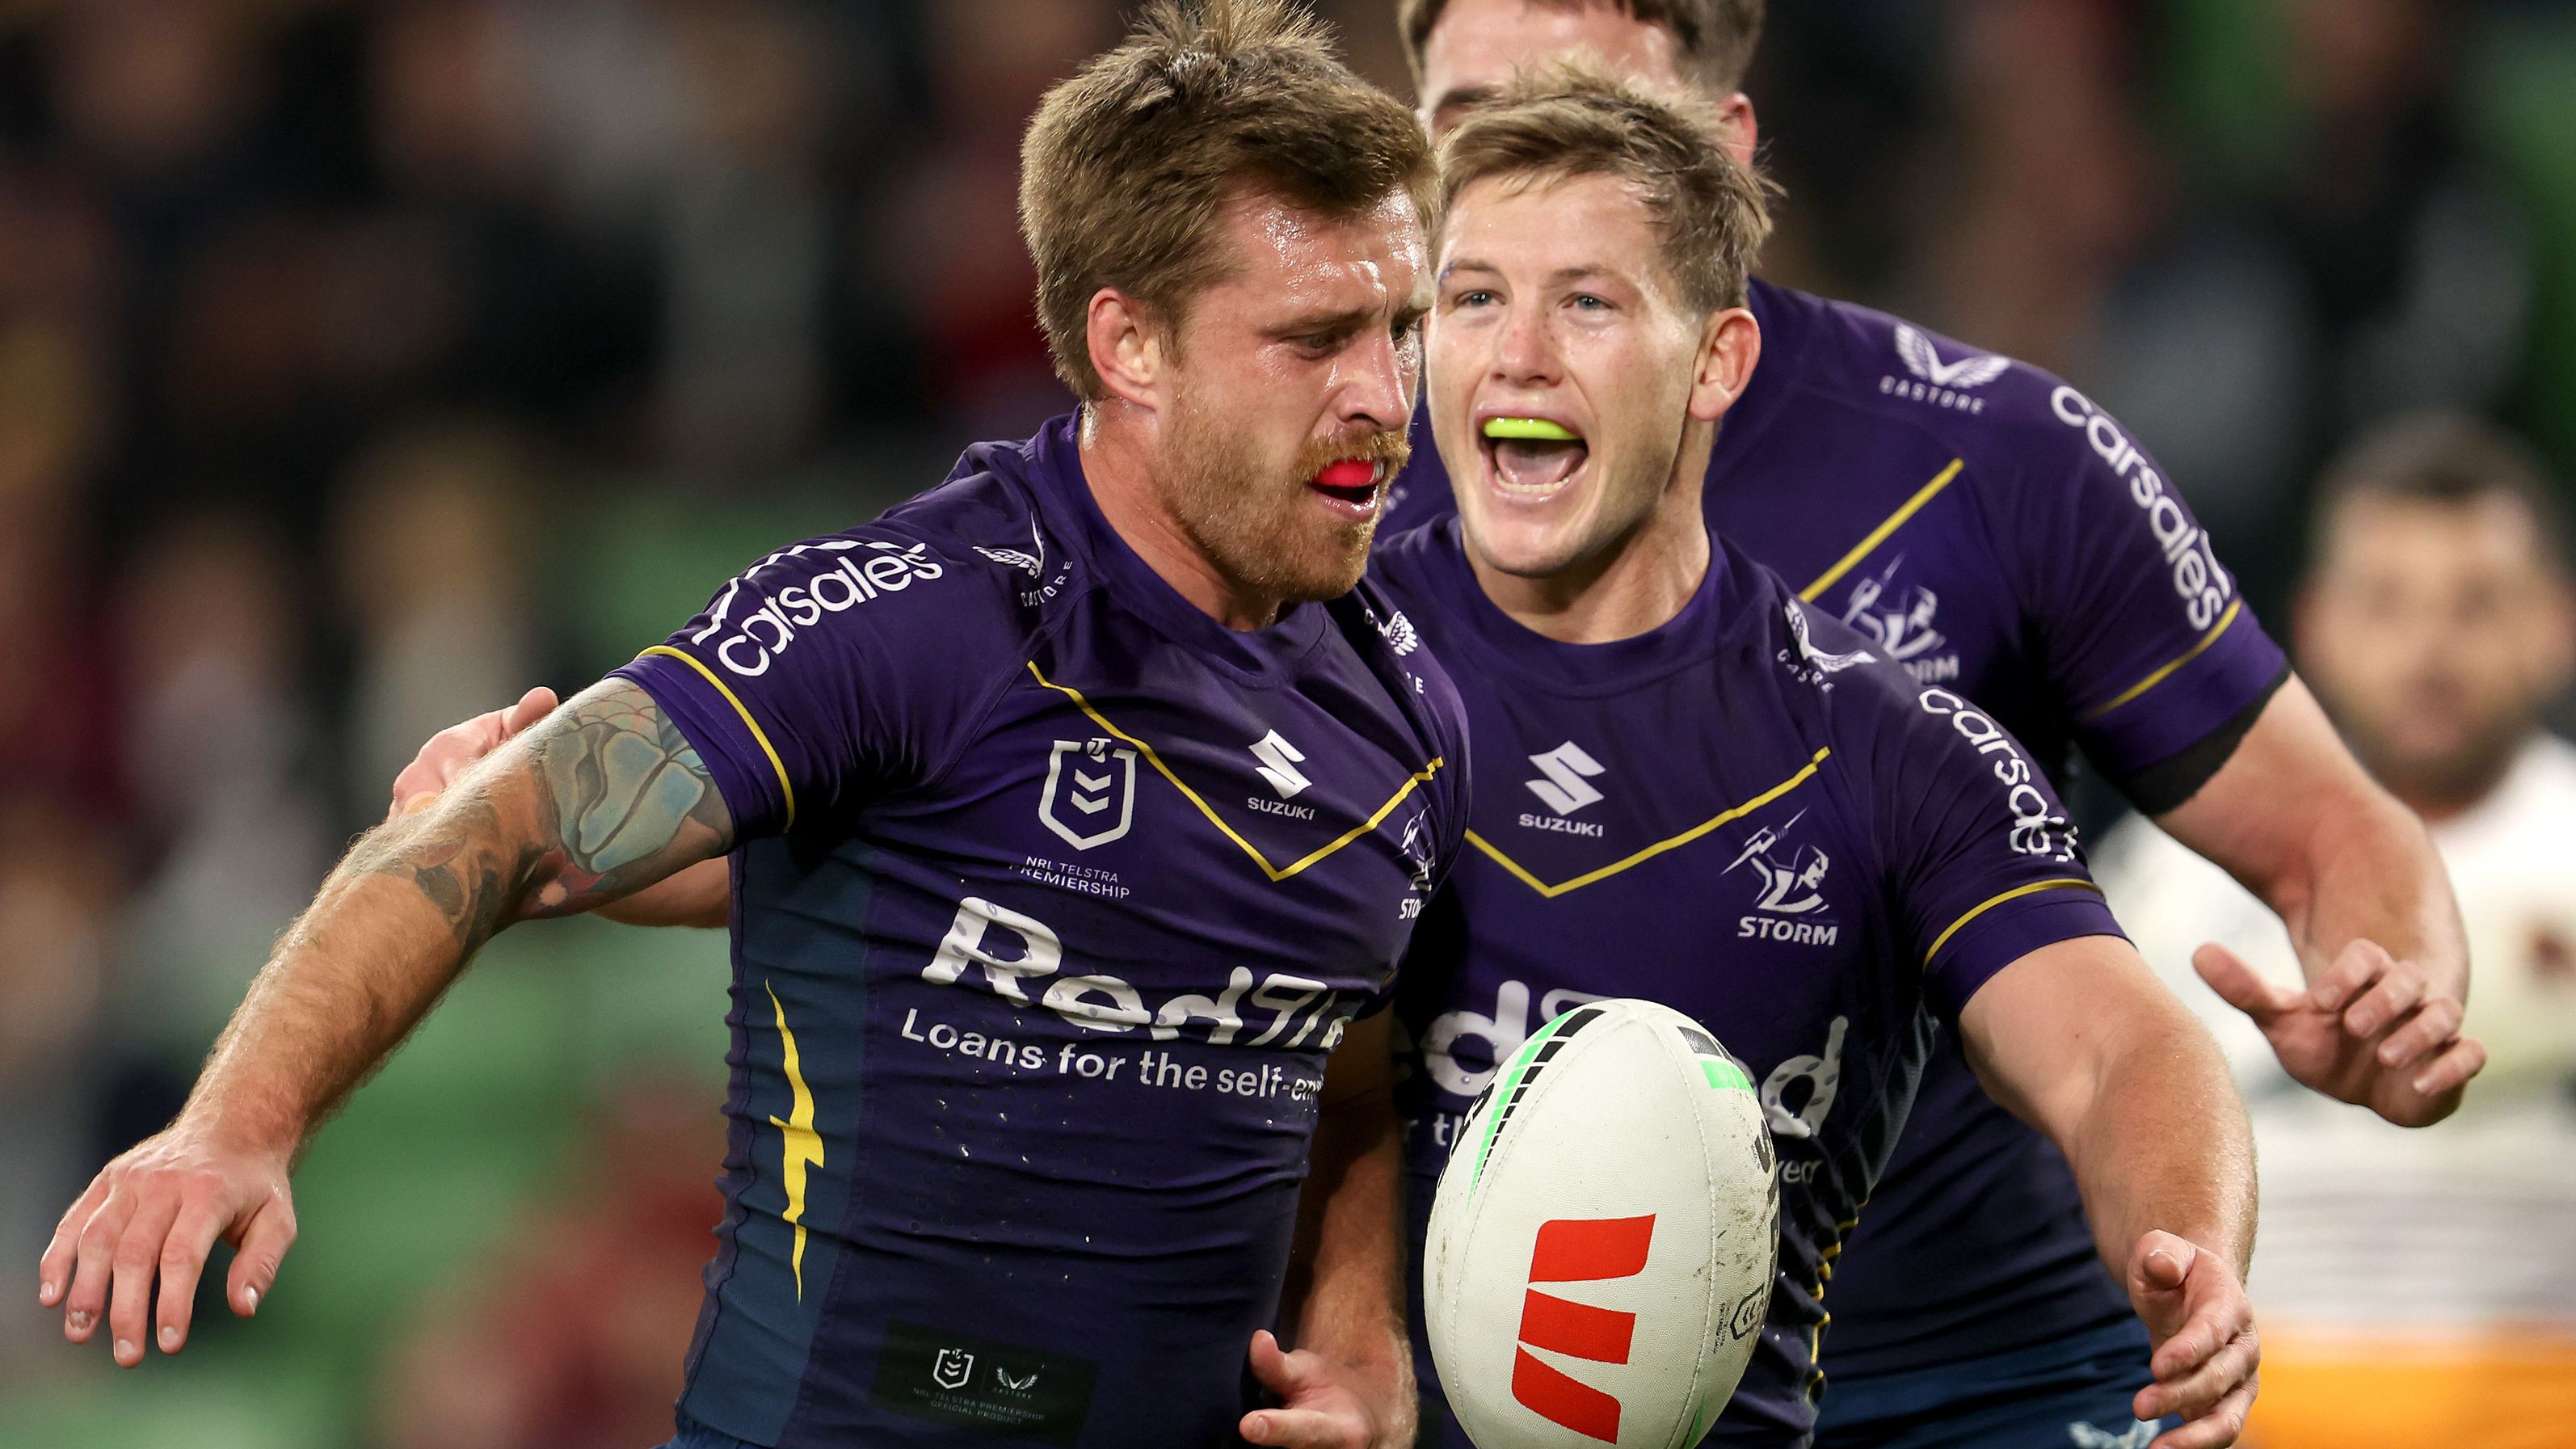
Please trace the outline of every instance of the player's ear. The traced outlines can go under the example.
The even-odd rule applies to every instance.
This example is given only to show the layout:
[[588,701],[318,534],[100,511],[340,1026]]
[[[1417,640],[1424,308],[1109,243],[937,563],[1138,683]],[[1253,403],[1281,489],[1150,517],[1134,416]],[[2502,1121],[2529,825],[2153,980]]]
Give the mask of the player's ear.
[[1168,363],[1168,336],[1155,315],[1136,300],[1114,288],[1104,288],[1094,294],[1088,310],[1086,339],[1090,361],[1108,394],[1150,409],[1156,404]]
[[1743,307],[1733,307],[1712,315],[1704,326],[1688,411],[1693,420],[1714,422],[1723,416],[1748,385],[1760,355],[1761,345],[1760,329],[1752,314]]
[[1743,91],[1737,91],[1720,105],[1719,117],[1726,150],[1737,165],[1749,172],[1753,169],[1759,138],[1758,122],[1752,101]]

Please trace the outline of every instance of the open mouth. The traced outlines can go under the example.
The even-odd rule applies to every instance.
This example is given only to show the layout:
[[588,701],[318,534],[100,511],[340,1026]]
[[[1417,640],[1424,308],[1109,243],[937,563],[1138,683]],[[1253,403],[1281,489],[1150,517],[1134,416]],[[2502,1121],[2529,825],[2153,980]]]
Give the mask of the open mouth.
[[1382,462],[1363,459],[1342,459],[1328,465],[1317,473],[1309,483],[1310,488],[1346,510],[1365,514],[1375,508],[1379,491],[1385,480],[1386,465]]
[[1564,490],[1588,461],[1588,446],[1580,435],[1553,420],[1529,417],[1496,417],[1485,420],[1480,438],[1497,490],[1507,497],[1524,501],[1543,501]]

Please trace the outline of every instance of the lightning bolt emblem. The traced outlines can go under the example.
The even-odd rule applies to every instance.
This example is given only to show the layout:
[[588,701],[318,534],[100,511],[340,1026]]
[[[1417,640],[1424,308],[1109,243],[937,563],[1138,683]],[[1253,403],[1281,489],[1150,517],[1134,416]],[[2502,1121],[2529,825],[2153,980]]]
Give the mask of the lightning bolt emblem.
[[784,1067],[792,1092],[791,1113],[785,1121],[772,1115],[768,1120],[782,1132],[782,1172],[788,1203],[783,1219],[794,1228],[792,1263],[800,1303],[802,1295],[801,1263],[808,1231],[803,1221],[808,1165],[821,1166],[825,1160],[822,1143],[813,1125],[814,1098],[802,1074],[798,1047],[774,988],[763,982],[771,1000],[783,1046]]
[[1803,808],[1775,831],[1768,827],[1758,830],[1746,847],[1720,874],[1730,872],[1758,854],[1767,851],[1777,844],[1780,836],[1795,826],[1805,813]]

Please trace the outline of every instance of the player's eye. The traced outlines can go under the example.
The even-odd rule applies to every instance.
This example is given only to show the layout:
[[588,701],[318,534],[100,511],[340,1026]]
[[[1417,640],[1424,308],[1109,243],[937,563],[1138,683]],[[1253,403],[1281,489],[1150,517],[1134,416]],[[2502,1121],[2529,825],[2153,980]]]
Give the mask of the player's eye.
[[1569,301],[1579,309],[1590,311],[1605,311],[1611,309],[1611,303],[1595,294],[1585,293],[1576,293]]
[[1456,300],[1455,305],[1461,307],[1480,307],[1489,305],[1498,300],[1493,292],[1487,289],[1475,288],[1461,293]]

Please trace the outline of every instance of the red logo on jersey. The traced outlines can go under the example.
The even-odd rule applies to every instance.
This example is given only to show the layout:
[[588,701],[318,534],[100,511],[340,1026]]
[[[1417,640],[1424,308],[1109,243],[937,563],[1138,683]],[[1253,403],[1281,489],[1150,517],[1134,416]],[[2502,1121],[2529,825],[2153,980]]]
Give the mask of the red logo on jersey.
[[[1637,1315],[1595,1307],[1545,1294],[1533,1286],[1527,1291],[1518,1336],[1512,1387],[1515,1400],[1553,1422],[1594,1439],[1617,1442],[1621,1406],[1617,1398],[1567,1375],[1529,1353],[1531,1347],[1598,1362],[1627,1363]],[[1552,1220],[1540,1225],[1529,1273],[1530,1283],[1608,1280],[1635,1276],[1646,1264],[1655,1216],[1633,1218]]]

